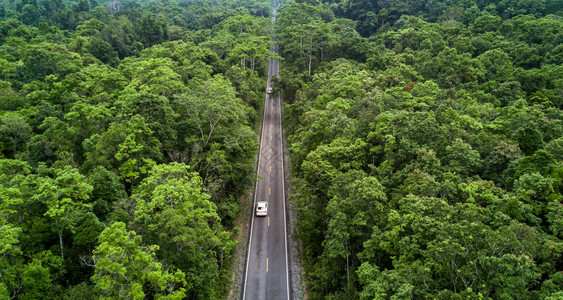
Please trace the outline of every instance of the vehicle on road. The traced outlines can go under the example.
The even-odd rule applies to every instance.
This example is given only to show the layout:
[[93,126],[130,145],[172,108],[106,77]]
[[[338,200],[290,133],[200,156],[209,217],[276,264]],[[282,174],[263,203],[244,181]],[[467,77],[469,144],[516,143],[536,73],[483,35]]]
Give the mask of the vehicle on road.
[[272,94],[273,89],[271,88],[273,87],[268,87],[267,92],[268,94]]
[[267,212],[268,202],[264,201],[258,201],[256,207],[256,216],[267,216]]

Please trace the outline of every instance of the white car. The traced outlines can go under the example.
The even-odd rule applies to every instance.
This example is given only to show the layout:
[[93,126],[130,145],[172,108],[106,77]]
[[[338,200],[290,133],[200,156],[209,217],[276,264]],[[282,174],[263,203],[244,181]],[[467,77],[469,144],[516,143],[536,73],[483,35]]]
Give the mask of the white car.
[[268,87],[267,92],[268,94],[272,94],[273,89],[271,88],[273,87]]
[[267,214],[267,212],[268,202],[264,201],[258,201],[256,207],[256,216],[266,216]]

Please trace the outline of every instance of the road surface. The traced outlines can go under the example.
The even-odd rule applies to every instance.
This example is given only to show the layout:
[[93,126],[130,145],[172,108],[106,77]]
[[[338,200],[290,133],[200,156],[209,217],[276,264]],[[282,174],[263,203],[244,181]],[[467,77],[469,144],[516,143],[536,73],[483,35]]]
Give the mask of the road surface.
[[[281,123],[281,102],[278,95],[270,95],[266,93],[258,165],[257,169],[260,180],[256,184],[255,190],[254,209],[256,201],[268,201],[268,213],[266,217],[257,217],[253,211],[251,222],[245,269],[243,276],[243,280],[241,292],[241,300],[257,300],[266,299],[271,300],[282,299],[286,300],[290,298],[288,262],[288,248],[286,224],[286,200],[284,181],[283,142]],[[271,76],[279,73],[279,59],[270,59],[268,73],[267,92],[269,89]],[[277,52],[276,43],[271,50]]]

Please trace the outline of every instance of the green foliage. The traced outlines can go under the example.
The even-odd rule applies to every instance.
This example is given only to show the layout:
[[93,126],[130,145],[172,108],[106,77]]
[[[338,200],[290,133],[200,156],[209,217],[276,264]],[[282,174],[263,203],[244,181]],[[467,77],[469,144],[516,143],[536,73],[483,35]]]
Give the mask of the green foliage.
[[302,243],[310,299],[430,298],[435,299],[554,299],[561,296],[561,191],[563,176],[561,161],[563,63],[561,1],[474,1],[283,1],[273,27],[271,20],[272,1],[110,2],[41,0],[0,3],[0,242],[0,298],[49,299],[144,297],[220,298],[227,294],[229,264],[234,243],[231,234],[238,210],[238,199],[253,182],[257,115],[261,110],[267,61],[272,58],[270,34],[274,26],[282,60],[281,76],[276,86],[286,104],[284,125],[293,168],[292,196],[298,208],[298,233]]
[[[221,196],[231,187],[243,181],[247,181],[252,173],[248,168],[256,150],[256,144],[254,140],[254,135],[249,122],[252,110],[236,97],[234,89],[223,76],[216,76],[193,88],[189,93],[180,95],[177,102],[180,106],[182,114],[185,118],[184,123],[191,135],[186,136],[186,142],[191,151],[192,160],[198,171],[202,175],[205,185],[209,187],[211,194]],[[233,155],[238,152],[244,155]]]
[[[561,172],[560,137],[562,133],[558,79],[560,59],[555,64],[550,57],[558,57],[561,27],[560,8],[549,11],[550,4],[501,1],[353,1],[298,2],[285,5],[280,12],[276,26],[282,55],[288,65],[280,78],[281,93],[287,103],[285,119],[289,152],[293,169],[292,196],[297,206],[299,236],[302,240],[308,295],[311,299],[545,299],[557,297],[557,271],[562,243],[560,233]],[[355,43],[343,49],[337,45],[351,40]]]
[[92,37],[85,48],[86,51],[94,56],[104,63],[114,66],[117,64],[117,52],[113,50],[113,49],[109,43],[96,37]]
[[214,28],[213,37],[201,44],[212,49],[221,58],[229,61],[233,64],[239,64],[243,71],[248,65],[252,72],[263,69],[270,58],[279,57],[270,51],[270,34],[271,24],[267,18],[255,18],[250,15],[238,15],[227,18]]
[[[129,3],[86,0],[69,3],[56,0],[32,1],[0,3],[0,225],[0,298],[34,299],[119,298],[119,278],[95,268],[102,256],[92,256],[92,250],[101,247],[99,238],[104,230],[120,220],[142,234],[144,243],[125,231],[120,233],[133,239],[138,256],[121,263],[141,266],[151,274],[137,273],[123,293],[151,298],[220,298],[227,294],[231,256],[235,243],[232,233],[239,209],[239,199],[253,183],[253,164],[257,148],[255,129],[262,104],[265,67],[270,56],[271,5],[270,1],[198,1],[191,3],[173,3],[165,1]],[[173,185],[169,191],[186,193],[181,205],[152,212],[154,220],[135,220],[139,212],[147,213],[135,200],[148,199]],[[185,169],[188,180],[172,184],[154,179],[165,174],[170,167]],[[155,189],[140,196],[139,187],[148,185]],[[105,282],[92,285],[95,275]]]
[[124,223],[117,222],[103,231],[99,238],[99,244],[94,251],[93,259],[95,264],[96,272],[92,279],[103,294],[102,298],[107,299],[118,297],[137,299],[143,299],[147,292],[155,298],[174,299],[182,299],[185,295],[185,274],[180,271],[170,272],[163,268],[162,264],[155,259],[155,252],[159,247],[155,245],[147,246],[141,246],[142,238],[134,232],[126,230]]
[[106,169],[102,166],[98,166],[88,175],[88,182],[93,188],[91,199],[93,204],[93,212],[101,221],[105,221],[108,215],[113,209],[113,204],[126,197],[124,186],[120,182],[118,176],[114,173]]
[[[32,199],[44,203],[46,207],[45,216],[51,219],[54,223],[53,230],[59,235],[59,244],[62,258],[64,259],[63,240],[63,232],[67,230],[74,232],[77,224],[82,215],[92,208],[90,205],[84,203],[89,197],[93,187],[84,182],[85,177],[78,172],[78,170],[68,166],[62,170],[54,170],[55,180],[48,177],[38,177],[37,189]],[[48,172],[52,170],[44,170]]]
[[79,225],[75,228],[76,233],[74,237],[74,245],[92,245],[96,244],[97,239],[99,235],[103,230],[105,228],[104,224],[100,222],[96,216],[92,213],[88,213],[83,216],[79,222]]
[[100,292],[93,286],[84,282],[77,285],[69,287],[65,292],[61,299],[69,300],[79,298],[87,300],[92,300],[99,299],[101,296]]
[[212,298],[217,296],[217,289],[216,282],[221,282],[222,265],[218,265],[218,259],[228,259],[235,243],[231,239],[231,234],[222,228],[216,206],[210,201],[209,196],[202,191],[202,180],[196,172],[189,172],[189,167],[183,164],[174,163],[167,165],[160,165],[152,169],[150,176],[145,179],[131,195],[136,204],[135,219],[149,230],[147,235],[159,243],[161,249],[156,253],[186,273],[186,278],[189,283],[186,289],[187,295],[198,295]]
[[0,116],[0,140],[5,151],[3,151],[4,156],[14,158],[19,150],[20,152],[30,138],[32,133],[32,129],[25,118],[17,113],[8,113]]

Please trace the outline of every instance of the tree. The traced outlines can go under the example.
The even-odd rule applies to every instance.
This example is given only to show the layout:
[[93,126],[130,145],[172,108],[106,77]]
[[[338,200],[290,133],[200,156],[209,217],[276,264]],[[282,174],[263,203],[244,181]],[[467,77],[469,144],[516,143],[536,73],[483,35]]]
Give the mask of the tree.
[[31,157],[35,160],[45,162],[55,162],[55,160],[62,160],[64,156],[71,156],[72,159],[77,150],[74,143],[76,136],[69,127],[67,123],[56,117],[46,117],[38,128],[44,133],[36,135],[31,139],[30,148],[32,153]]
[[254,73],[256,64],[262,62],[266,62],[273,58],[280,58],[275,53],[270,51],[270,43],[267,37],[250,37],[242,41],[230,52],[229,57],[235,58],[239,60],[241,64],[241,68],[244,70],[247,64],[247,59],[250,63],[250,68]]
[[186,274],[186,278],[189,284],[186,288],[187,295],[197,295],[212,298],[218,295],[216,283],[221,282],[221,273],[225,271],[223,267],[224,261],[228,261],[235,242],[231,237],[231,233],[224,230],[215,205],[210,201],[209,196],[203,192],[202,179],[197,173],[189,171],[189,167],[183,164],[173,163],[172,164],[155,166],[152,170],[150,176],[143,180],[135,190],[132,196],[136,204],[135,219],[148,231],[147,236],[154,237],[160,246],[159,256],[181,269]]
[[20,238],[23,232],[21,227],[18,224],[19,215],[21,212],[21,205],[24,203],[22,191],[14,177],[22,177],[30,173],[30,168],[28,164],[22,161],[2,159],[0,162],[0,256],[0,295],[2,295],[2,287],[4,287],[7,295],[10,284],[10,278],[13,278],[17,272],[16,262],[23,253],[21,250]]
[[[99,59],[104,63],[112,66],[116,66],[118,62],[117,52],[113,49],[109,43],[95,36],[90,37],[89,41],[86,47],[86,50],[95,57]],[[85,1],[81,0],[81,3],[85,3]]]
[[31,78],[36,79],[44,79],[48,75],[60,72],[62,68],[59,63],[63,61],[58,52],[51,52],[46,49],[43,49],[43,47],[34,46],[27,49],[23,58],[23,63]]
[[533,122],[528,122],[523,124],[519,129],[512,134],[513,139],[517,141],[524,154],[531,155],[537,150],[543,148],[544,144],[543,136],[542,132],[538,129],[536,124]]
[[145,47],[149,47],[162,42],[166,41],[168,38],[168,24],[167,24],[161,20],[156,19],[151,15],[144,15],[137,27],[137,32],[141,42]]
[[531,205],[535,215],[542,216],[545,214],[548,203],[547,199],[554,193],[553,184],[554,180],[551,178],[546,178],[536,172],[532,173],[527,173],[520,176],[514,183],[514,192],[523,202]]
[[58,234],[61,257],[64,261],[63,233],[67,230],[74,232],[77,223],[84,213],[91,209],[91,205],[83,203],[88,200],[93,187],[85,182],[85,176],[79,173],[77,169],[68,166],[63,169],[57,170],[53,170],[56,178],[42,177],[37,177],[37,190],[32,199],[45,203],[47,208],[45,215],[53,220],[53,230]]
[[88,174],[87,181],[93,188],[91,198],[93,205],[92,210],[100,221],[105,221],[113,209],[113,205],[120,200],[127,197],[123,184],[119,181],[119,177],[115,173],[108,170],[102,166],[98,166]]
[[[367,176],[364,172],[352,170],[334,178],[333,182],[328,195],[330,199],[327,208],[328,225],[323,245],[323,273],[329,278],[339,274],[346,275],[345,279],[346,285],[340,284],[349,298],[355,289],[353,285],[355,275],[353,271],[357,268],[357,259],[356,254],[360,252],[363,247],[363,242],[369,238],[368,232],[378,219],[384,217],[384,205],[386,198],[381,185],[376,178]],[[341,269],[341,260],[345,260],[345,273]],[[330,287],[329,280],[325,286]],[[335,275],[327,276],[334,271]]]
[[[154,54],[148,51],[144,52],[149,57],[137,58],[139,59],[128,58],[121,66],[123,74],[131,78],[131,80],[125,89],[128,93],[124,95],[120,98],[129,99],[143,103],[141,112],[149,112],[142,110],[153,109],[158,109],[158,106],[152,107],[144,103],[152,101],[163,101],[161,97],[173,98],[176,94],[180,94],[186,91],[186,87],[182,79],[179,63],[168,57],[163,58],[159,57],[165,51],[170,51],[169,49],[154,47]],[[133,108],[128,106],[125,113],[130,113]],[[159,109],[167,110],[166,105]],[[120,102],[122,105],[127,103]],[[157,56],[154,58],[150,56]]]
[[444,169],[448,171],[457,173],[463,175],[468,175],[472,173],[477,171],[476,169],[482,164],[479,153],[471,147],[468,143],[464,143],[462,139],[459,138],[450,145],[446,147],[446,154],[444,158],[443,164],[445,165]]
[[[153,136],[158,139],[161,144],[163,151],[171,151],[177,143],[177,133],[174,126],[177,121],[179,114],[173,110],[172,105],[167,97],[172,98],[174,94],[181,92],[178,90],[174,91],[175,88],[171,78],[167,78],[164,74],[159,75],[155,74],[154,79],[160,77],[162,81],[163,87],[161,91],[155,91],[151,93],[144,91],[145,87],[149,87],[155,90],[159,88],[158,84],[152,80],[138,88],[143,90],[139,92],[130,91],[133,89],[131,85],[125,89],[126,93],[117,100],[115,104],[118,109],[118,118],[128,119],[143,116],[149,129],[153,131]],[[177,85],[182,85],[179,81]],[[175,76],[180,77],[176,73]]]
[[88,10],[90,9],[86,0],[80,0],[80,2],[78,4],[77,11],[82,12],[90,11]]
[[240,119],[245,117],[246,112],[244,107],[236,98],[234,89],[230,85],[221,75],[207,81],[201,86],[180,98],[179,104],[181,104],[186,114],[190,117],[190,121],[198,132],[197,139],[201,149],[205,149],[214,136],[215,130],[218,125],[229,123],[238,123]]
[[8,157],[14,157],[18,155],[18,151],[22,149],[31,137],[32,133],[32,128],[24,117],[17,113],[10,113],[0,116],[0,141],[11,151],[7,153]]
[[88,150],[86,154],[87,159],[82,168],[91,167],[93,168],[99,165],[106,167],[107,169],[119,172],[119,176],[123,181],[127,190],[149,171],[151,167],[162,159],[161,144],[154,136],[153,131],[149,128],[145,118],[139,115],[133,115],[130,120],[122,123],[114,123],[103,135],[93,135],[88,141]]
[[283,45],[280,52],[287,58],[291,58],[291,62],[296,62],[300,65],[307,67],[309,76],[312,72],[313,55],[317,51],[318,43],[323,36],[323,29],[326,23],[321,20],[320,14],[321,10],[318,7],[303,3],[295,2],[285,6],[277,18],[276,24],[279,37],[280,44]]
[[[362,299],[419,299],[540,298],[552,295],[561,282],[552,270],[556,269],[545,257],[559,257],[559,225],[561,177],[560,159],[561,113],[556,107],[560,97],[559,68],[552,68],[561,51],[553,42],[560,37],[560,22],[532,15],[512,17],[519,12],[507,10],[511,2],[470,1],[451,3],[444,1],[354,1],[326,1],[315,6],[314,1],[300,1],[285,5],[277,17],[276,31],[285,68],[281,81],[288,104],[284,119],[293,170],[292,194],[297,204],[299,233],[303,244],[304,264],[311,299],[341,299],[358,297]],[[352,173],[361,171],[380,183],[387,200],[380,203],[384,215],[367,217],[369,199],[361,198],[362,191],[348,197],[339,193],[350,192]],[[355,35],[355,24],[362,34],[372,34],[367,40]],[[535,11],[545,4],[541,1],[528,7]],[[525,1],[512,5],[523,10]],[[367,183],[361,190],[369,190]]]
[[56,271],[60,271],[63,267],[63,262],[61,257],[54,256],[50,251],[46,251],[34,255],[32,261],[22,267],[21,271],[21,285],[22,291],[18,298],[27,299],[31,299],[43,297],[50,295],[53,287],[53,281],[59,276],[56,276]]
[[142,237],[131,231],[127,231],[124,223],[116,222],[102,232],[99,237],[99,244],[94,250],[93,260],[96,274],[91,278],[102,291],[104,299],[120,298],[139,299],[144,299],[147,295],[145,291],[157,299],[181,299],[185,297],[185,274],[180,271],[170,272],[163,267],[161,263],[156,260],[155,253],[158,249],[157,245],[146,246],[142,245]]
[[12,225],[12,224],[7,223],[5,218],[0,226],[0,267],[2,268],[0,272],[0,296],[4,296],[2,293],[2,286],[5,290],[4,294],[8,294],[6,286],[10,282],[9,278],[14,276],[17,271],[15,267],[16,264],[13,258],[16,258],[22,254],[19,243],[20,243],[19,238],[22,232],[21,228]]
[[[228,176],[232,175],[229,170],[224,168],[235,167],[239,168],[240,172],[232,170],[237,176],[225,182],[219,184],[217,192],[223,194],[226,184],[230,185],[248,179],[249,171],[246,164],[256,149],[256,145],[252,138],[253,132],[249,125],[249,119],[253,110],[236,97],[236,92],[228,80],[221,76],[216,76],[196,87],[190,92],[179,97],[177,104],[181,107],[185,122],[189,129],[186,141],[191,152],[191,160],[196,167],[196,171],[201,173],[205,183],[209,186],[216,185],[210,181],[215,174],[217,180],[221,180],[225,175],[214,172],[224,170]],[[209,150],[213,148],[224,151],[227,155],[228,165],[218,165],[214,163],[221,163],[222,159],[218,160],[219,152]],[[217,148],[215,143],[222,146]],[[210,192],[215,193],[215,189]]]
[[19,20],[23,23],[29,25],[37,25],[39,21],[40,17],[40,11],[37,5],[26,4],[23,8],[21,13],[19,17]]

